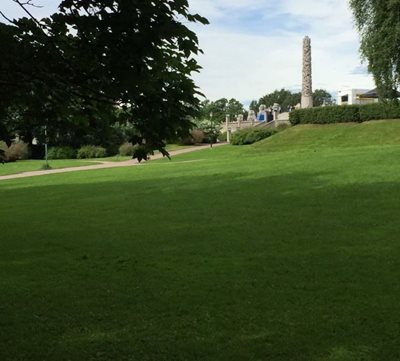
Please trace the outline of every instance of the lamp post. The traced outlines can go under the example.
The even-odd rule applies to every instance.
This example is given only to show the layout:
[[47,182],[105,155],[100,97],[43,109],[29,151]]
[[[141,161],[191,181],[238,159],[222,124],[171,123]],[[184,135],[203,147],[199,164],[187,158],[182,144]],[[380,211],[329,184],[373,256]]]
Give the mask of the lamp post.
[[210,147],[211,149],[213,146],[214,136],[215,128],[214,130],[213,116],[213,112],[210,112],[210,127],[211,132]]
[[44,146],[45,144],[45,166],[47,170],[49,168],[48,159],[48,141],[47,130],[47,126],[44,126],[45,143]]
[[226,114],[226,123],[227,139],[227,143],[230,143],[230,129],[229,125],[230,121],[230,115],[228,114]]

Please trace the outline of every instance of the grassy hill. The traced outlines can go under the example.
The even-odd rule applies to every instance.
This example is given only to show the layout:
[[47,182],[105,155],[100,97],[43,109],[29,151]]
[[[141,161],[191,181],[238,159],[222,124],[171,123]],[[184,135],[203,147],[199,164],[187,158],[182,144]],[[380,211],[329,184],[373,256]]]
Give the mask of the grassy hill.
[[76,360],[207,360],[330,361],[399,360],[400,327],[399,288],[400,238],[398,228],[400,213],[400,121],[324,126],[302,126],[291,128],[255,145],[242,147],[224,146],[151,163],[138,167],[82,172],[0,182],[0,361]]
[[288,146],[295,147],[327,147],[331,146],[336,147],[348,147],[372,145],[372,146],[387,145],[400,145],[400,120],[386,120],[384,121],[373,121],[361,123],[346,123],[323,125],[301,125],[290,128],[271,138],[258,143],[258,146],[267,146],[270,148],[276,148],[281,149]]

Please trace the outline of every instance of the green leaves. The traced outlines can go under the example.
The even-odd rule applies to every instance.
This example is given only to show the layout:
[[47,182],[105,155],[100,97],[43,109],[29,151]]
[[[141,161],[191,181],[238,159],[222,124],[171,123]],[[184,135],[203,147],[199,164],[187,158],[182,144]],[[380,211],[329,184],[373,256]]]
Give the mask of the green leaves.
[[332,95],[325,90],[323,89],[315,89],[313,93],[313,101],[314,107],[320,106],[323,105],[331,105],[332,103]]
[[[295,107],[294,106],[301,102],[301,93],[299,92],[292,93],[292,92],[286,89],[280,89],[266,95],[262,97],[257,101],[252,101],[249,108],[257,112],[258,112],[260,104],[264,104],[268,107],[273,105],[274,103],[278,103],[281,107],[282,111],[287,111],[289,106]],[[323,104],[327,105],[332,103],[332,97],[330,93],[323,89],[317,89],[313,92],[314,106],[320,106]]]
[[225,117],[228,113],[232,117],[240,114],[244,114],[245,112],[243,104],[237,100],[233,98],[230,99],[222,98],[212,102],[207,99],[202,102],[200,112],[198,117],[198,121],[202,122],[202,121],[211,119],[217,125],[225,121]]
[[356,25],[361,37],[360,52],[363,58],[368,61],[368,68],[374,77],[380,98],[385,99],[390,99],[398,97],[394,90],[398,88],[400,80],[400,55],[398,50],[400,46],[400,0],[379,1],[373,0],[351,0],[350,5],[352,9]]
[[274,103],[278,103],[283,111],[287,110],[288,106],[294,106],[301,101],[301,93],[293,93],[290,91],[282,88],[266,95],[260,98],[257,104],[255,111],[258,112],[259,107],[262,103],[268,107],[273,106]]
[[[57,13],[42,21],[43,27],[31,19],[23,19],[15,23],[13,29],[21,42],[14,42],[11,36],[6,37],[16,48],[11,57],[0,61],[3,70],[20,60],[18,69],[12,69],[10,78],[26,85],[11,102],[29,110],[55,133],[60,130],[55,119],[64,119],[64,133],[74,132],[74,118],[86,117],[90,126],[103,123],[97,119],[107,119],[111,126],[116,107],[124,107],[125,119],[133,125],[140,138],[139,145],[146,139],[146,146],[143,151],[150,153],[154,147],[163,149],[163,140],[188,132],[191,126],[191,120],[199,110],[198,90],[191,78],[192,73],[201,70],[193,56],[200,52],[197,36],[182,23],[186,21],[207,24],[207,20],[198,15],[188,13],[188,0],[155,0],[151,1],[101,0],[62,0]],[[23,94],[28,94],[39,106],[34,108],[27,104]],[[21,59],[17,56],[22,52],[27,54]],[[138,158],[145,159],[139,151]],[[0,35],[4,33],[11,30],[6,28]],[[45,107],[48,114],[44,117]]]

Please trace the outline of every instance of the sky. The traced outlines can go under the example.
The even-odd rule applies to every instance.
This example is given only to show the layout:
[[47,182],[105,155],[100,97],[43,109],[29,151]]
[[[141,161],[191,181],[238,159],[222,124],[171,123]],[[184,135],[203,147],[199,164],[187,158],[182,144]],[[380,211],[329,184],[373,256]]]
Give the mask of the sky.
[[[197,58],[203,70],[194,76],[196,83],[208,99],[235,98],[248,105],[250,101],[278,89],[284,88],[294,91],[300,91],[302,75],[302,40],[307,34],[311,39],[312,45],[313,89],[322,88],[334,94],[341,89],[349,88],[374,89],[373,77],[367,73],[366,64],[361,62],[359,51],[359,41],[347,0],[189,0],[191,12],[200,14],[210,20],[210,25],[189,25],[199,37],[200,46],[205,53]],[[47,16],[55,10],[60,0],[35,0],[44,7],[30,10],[38,17]],[[0,0],[0,10],[10,17],[18,18],[23,14],[16,4],[9,0]]]

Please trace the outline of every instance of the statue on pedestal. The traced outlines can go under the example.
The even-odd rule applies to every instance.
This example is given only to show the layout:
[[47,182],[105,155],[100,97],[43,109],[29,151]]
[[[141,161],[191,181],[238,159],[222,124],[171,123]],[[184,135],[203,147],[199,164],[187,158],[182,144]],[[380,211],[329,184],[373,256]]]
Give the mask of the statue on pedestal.
[[239,127],[240,127],[242,122],[243,122],[244,118],[243,114],[239,114],[237,117],[237,122]]
[[247,119],[248,122],[251,122],[251,124],[255,124],[254,123],[256,119],[256,115],[254,111],[255,110],[249,110],[248,116]]
[[267,114],[266,107],[263,103],[262,105],[260,105],[258,114],[257,115],[257,121],[262,122],[267,121]]

